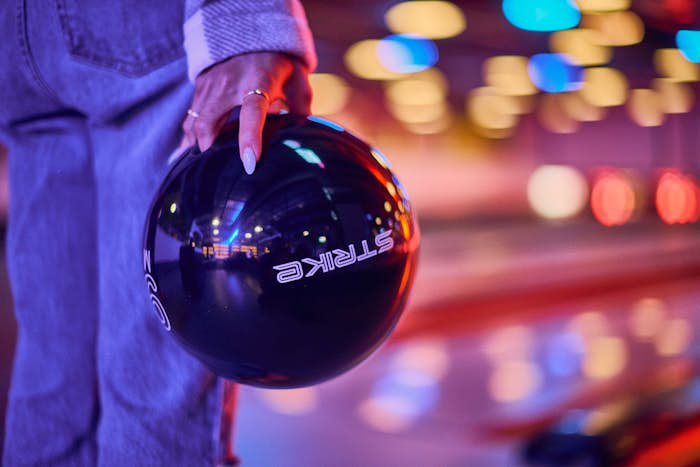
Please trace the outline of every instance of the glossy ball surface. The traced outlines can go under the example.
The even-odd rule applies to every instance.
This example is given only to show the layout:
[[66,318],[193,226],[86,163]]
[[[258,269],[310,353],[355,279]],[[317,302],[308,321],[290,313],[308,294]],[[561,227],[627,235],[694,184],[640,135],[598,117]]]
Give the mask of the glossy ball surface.
[[420,234],[405,191],[381,154],[335,124],[313,117],[269,115],[264,129],[262,157],[253,175],[246,175],[239,157],[237,121],[227,124],[217,142],[203,154],[192,148],[177,162],[158,191],[147,220],[143,260],[149,292],[161,322],[193,354],[218,375],[245,384],[276,388],[299,387],[318,383],[345,372],[369,356],[389,334],[400,317],[412,283]]

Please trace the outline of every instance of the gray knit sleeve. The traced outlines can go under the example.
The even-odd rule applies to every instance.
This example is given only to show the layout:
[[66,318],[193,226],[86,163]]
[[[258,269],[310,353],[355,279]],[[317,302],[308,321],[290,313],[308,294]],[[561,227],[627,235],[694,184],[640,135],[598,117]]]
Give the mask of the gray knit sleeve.
[[233,56],[245,53],[259,51],[277,51],[292,54],[300,58],[312,71],[316,66],[317,60],[312,37],[303,8],[299,0],[185,0],[184,47],[187,55],[189,79],[193,81],[199,73],[209,66]]

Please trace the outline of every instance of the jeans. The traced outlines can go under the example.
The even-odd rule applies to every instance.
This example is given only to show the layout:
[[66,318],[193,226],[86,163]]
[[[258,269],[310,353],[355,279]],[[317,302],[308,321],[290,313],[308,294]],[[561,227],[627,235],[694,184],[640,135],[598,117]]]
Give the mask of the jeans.
[[222,392],[221,384],[166,333],[152,310],[141,270],[142,233],[148,204],[168,169],[168,160],[182,137],[180,125],[193,93],[181,44],[182,5],[172,2],[57,0],[53,2],[5,0],[0,7],[0,132],[9,150],[10,199],[7,258],[18,326],[18,339],[9,398],[3,464],[9,467],[26,465],[115,466],[164,465],[214,465],[216,458]]

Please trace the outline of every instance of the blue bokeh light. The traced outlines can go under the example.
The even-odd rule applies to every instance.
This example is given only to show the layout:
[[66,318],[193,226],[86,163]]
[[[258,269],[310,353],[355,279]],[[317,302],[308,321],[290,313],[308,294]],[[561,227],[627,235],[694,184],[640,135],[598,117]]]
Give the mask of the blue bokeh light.
[[676,35],[676,44],[685,58],[690,61],[696,63],[700,63],[700,31],[696,30],[679,30]]
[[532,31],[554,31],[572,28],[578,25],[581,15],[579,8],[573,0],[504,0],[502,6],[505,17],[512,24],[521,29]]
[[579,89],[583,82],[583,67],[575,63],[567,56],[563,54],[549,53],[541,53],[531,57],[528,64],[528,70],[530,78],[537,88],[545,92],[556,93],[572,91]]
[[438,51],[436,46],[433,41],[418,35],[402,34],[388,36],[380,41],[377,50],[378,56],[381,63],[389,70],[400,73],[414,73],[428,68],[434,65],[438,59]]

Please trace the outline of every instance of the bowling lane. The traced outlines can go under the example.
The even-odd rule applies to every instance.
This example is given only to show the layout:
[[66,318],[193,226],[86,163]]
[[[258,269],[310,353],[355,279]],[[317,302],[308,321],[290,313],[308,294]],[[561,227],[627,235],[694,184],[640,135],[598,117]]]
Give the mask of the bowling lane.
[[[626,231],[613,231],[602,245],[597,226],[550,228],[525,226],[466,232],[453,246],[474,247],[463,239],[485,236],[507,260],[482,288],[470,288],[466,272],[464,289],[450,291],[448,287],[433,287],[431,296],[416,295],[413,308],[391,342],[367,362],[349,374],[314,388],[279,392],[243,389],[236,443],[241,456],[253,465],[447,465],[490,465],[501,466],[526,465],[521,455],[524,443],[571,412],[592,409],[620,399],[683,384],[696,373],[695,361],[700,353],[696,307],[700,297],[695,234],[692,230],[667,230],[650,224]],[[430,269],[439,266],[423,256],[424,273],[415,286],[418,294],[428,294]],[[424,254],[442,243],[426,230]],[[507,293],[498,294],[499,275],[510,279]],[[619,276],[619,268],[626,269],[626,281],[611,283],[611,274]],[[487,267],[474,257],[464,267],[476,269]],[[552,261],[538,263],[545,249]],[[492,257],[482,248],[475,248],[486,260]],[[519,274],[527,287],[516,284]],[[527,274],[528,268],[538,265],[535,273]],[[625,244],[634,246],[616,250]]]

